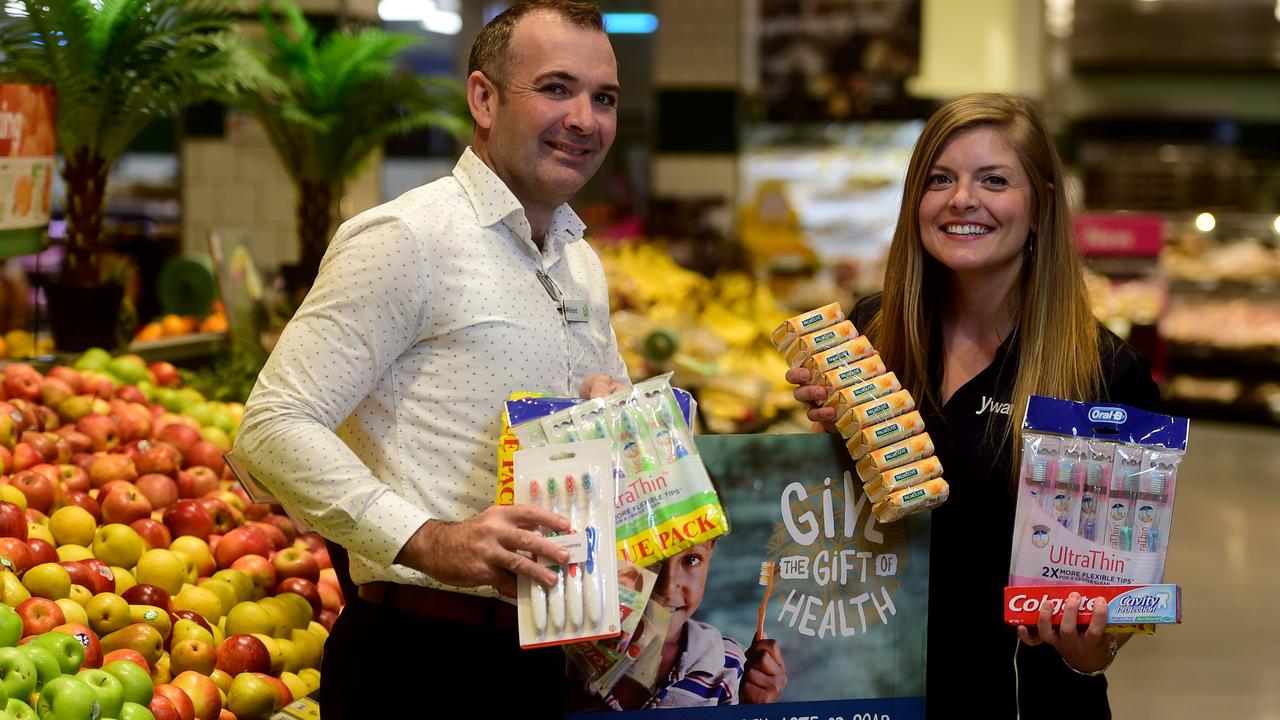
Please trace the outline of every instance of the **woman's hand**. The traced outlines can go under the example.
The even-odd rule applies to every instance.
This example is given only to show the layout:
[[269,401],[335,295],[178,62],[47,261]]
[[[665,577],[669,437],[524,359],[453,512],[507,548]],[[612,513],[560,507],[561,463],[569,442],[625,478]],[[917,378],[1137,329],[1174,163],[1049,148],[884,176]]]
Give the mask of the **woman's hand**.
[[[1104,598],[1096,598],[1093,604],[1093,615],[1085,631],[1081,633],[1077,625],[1078,613],[1082,603],[1082,596],[1073,592],[1067,597],[1060,627],[1057,631],[1051,624],[1050,604],[1042,604],[1035,633],[1025,626],[1019,626],[1016,631],[1021,641],[1031,646],[1046,643],[1052,645],[1072,668],[1084,673],[1094,672],[1108,666],[1113,656],[1105,631],[1107,623],[1107,605]],[[1122,645],[1129,636],[1121,636],[1117,639]]]
[[793,368],[786,373],[785,378],[788,382],[798,385],[793,394],[796,399],[808,406],[807,418],[826,431],[833,433],[837,432],[835,427],[836,413],[834,408],[825,407],[821,404],[827,399],[827,389],[821,385],[810,384],[814,379],[811,372],[804,368]]

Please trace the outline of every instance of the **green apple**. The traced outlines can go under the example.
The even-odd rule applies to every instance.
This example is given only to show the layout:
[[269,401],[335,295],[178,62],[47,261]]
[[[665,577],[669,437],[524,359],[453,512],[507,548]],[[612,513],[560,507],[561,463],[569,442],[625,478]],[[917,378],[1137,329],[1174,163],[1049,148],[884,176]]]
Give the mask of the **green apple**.
[[94,534],[92,542],[92,549],[94,557],[108,564],[129,568],[135,566],[142,555],[148,548],[140,535],[131,526],[120,523],[111,523],[98,528]]
[[303,663],[301,654],[298,648],[291,640],[284,637],[275,638],[276,643],[279,648],[282,659],[282,672],[296,673],[303,667]]
[[154,402],[160,405],[171,412],[178,412],[181,406],[178,390],[171,387],[157,387],[154,392]]
[[154,400],[155,396],[156,386],[152,381],[143,379],[136,383],[136,386],[143,395],[149,402]]
[[176,411],[187,415],[187,409],[198,404],[202,404],[207,401],[204,396],[197,390],[193,388],[187,387],[178,390],[177,395],[178,407]]
[[107,350],[95,347],[87,350],[77,359],[73,365],[73,369],[82,371],[87,370],[106,371],[112,358],[110,354]]
[[274,632],[276,625],[275,616],[258,602],[246,601],[237,604],[228,612],[225,621],[225,630],[227,635],[242,634],[253,634],[257,633],[269,635]]
[[0,709],[0,720],[18,720],[6,709]]
[[44,646],[52,652],[58,661],[61,673],[67,675],[73,674],[79,671],[84,661],[85,649],[78,639],[66,633],[55,631],[50,631],[37,636],[33,643]]
[[23,628],[23,623],[22,619],[13,608],[6,604],[0,604],[0,647],[9,648],[15,646],[22,636]]
[[293,629],[290,634],[290,639],[296,647],[301,657],[303,668],[319,668],[323,654],[323,642],[308,630]]
[[216,410],[211,404],[206,402],[192,404],[184,409],[183,413],[195,420],[202,428],[216,425],[214,422]]
[[[230,584],[235,590],[237,602],[253,600],[255,596],[255,587],[249,575],[240,570],[228,568],[217,571],[213,574],[211,579],[224,581]],[[235,601],[226,607],[235,607]]]
[[202,427],[201,434],[202,438],[212,444],[218,449],[224,452],[230,451],[232,447],[232,442],[230,436],[220,428],[213,426]]
[[85,604],[84,609],[88,617],[88,623],[95,633],[100,636],[104,636],[128,626],[132,623],[131,614],[131,606],[124,598],[114,593],[97,593]]
[[146,706],[130,702],[124,702],[119,716],[119,720],[155,720],[154,716]]
[[201,589],[208,590],[218,597],[220,604],[220,611],[219,618],[236,605],[239,599],[235,588],[228,581],[212,578],[202,578],[196,585]]
[[136,703],[143,706],[148,706],[153,696],[154,690],[152,678],[141,666],[131,660],[115,660],[105,665],[102,669],[118,679],[123,687],[124,701]]
[[224,614],[221,598],[211,590],[186,583],[177,594],[172,596],[172,602],[174,610],[188,610],[193,611],[212,623],[216,623]]
[[258,601],[259,605],[267,610],[272,617],[274,622],[273,630],[269,634],[273,637],[287,637],[294,626],[294,614],[289,608],[289,604],[279,597],[271,596]]
[[21,652],[31,661],[36,671],[36,691],[40,690],[43,686],[53,679],[61,676],[62,672],[57,658],[52,651],[40,644],[32,642],[16,648]]
[[227,694],[226,707],[240,720],[265,720],[275,711],[276,691],[269,682],[252,673],[245,672],[236,675]]
[[167,549],[158,548],[149,550],[142,554],[133,572],[137,583],[154,585],[163,589],[172,596],[181,591],[186,577],[186,565],[181,556]]
[[101,716],[99,702],[95,691],[82,681],[73,676],[62,676],[49,681],[40,693],[36,709],[41,720],[84,720],[88,718],[97,718]]
[[118,718],[124,699],[124,687],[120,680],[113,675],[101,669],[86,669],[81,671],[75,676],[90,687],[97,696],[101,717],[108,718]]
[[171,647],[185,640],[199,640],[214,645],[215,641],[213,634],[198,623],[190,619],[182,618],[173,624],[169,639]]
[[0,648],[0,685],[6,698],[24,699],[29,698],[36,688],[37,680],[36,668],[28,656],[15,647]]
[[298,675],[291,672],[286,671],[281,673],[280,679],[288,688],[290,692],[295,699],[300,699],[308,695],[311,691],[307,683]]
[[16,720],[37,720],[37,716],[35,710],[25,702],[16,698],[11,697],[8,701],[5,710]]
[[148,378],[148,370],[144,361],[136,356],[120,356],[108,362],[107,371],[127,384],[135,384]]
[[54,562],[46,562],[30,568],[22,577],[23,584],[31,595],[52,599],[69,597],[71,584],[69,573],[64,567]]

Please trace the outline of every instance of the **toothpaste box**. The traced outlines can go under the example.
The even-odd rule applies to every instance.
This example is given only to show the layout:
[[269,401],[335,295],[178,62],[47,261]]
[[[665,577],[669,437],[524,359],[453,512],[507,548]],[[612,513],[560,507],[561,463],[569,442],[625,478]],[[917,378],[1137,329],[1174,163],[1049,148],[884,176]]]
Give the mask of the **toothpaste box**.
[[1038,621],[1041,607],[1047,605],[1052,609],[1052,624],[1061,625],[1064,604],[1071,593],[1076,592],[1088,600],[1080,610],[1077,620],[1078,625],[1086,625],[1093,617],[1093,605],[1098,597],[1106,598],[1107,606],[1107,625],[1173,624],[1182,623],[1181,587],[1175,584],[1151,584],[1147,585],[1075,585],[1009,586],[1005,588],[1004,603],[1004,619],[1007,624],[1034,626]]

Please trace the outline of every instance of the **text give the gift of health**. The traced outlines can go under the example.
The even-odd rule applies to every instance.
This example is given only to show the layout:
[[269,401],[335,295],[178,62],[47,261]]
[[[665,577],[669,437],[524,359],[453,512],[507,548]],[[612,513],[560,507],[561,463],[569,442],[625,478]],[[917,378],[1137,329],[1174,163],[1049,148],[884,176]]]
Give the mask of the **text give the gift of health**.
[[[779,578],[783,580],[811,581],[821,588],[828,588],[821,598],[793,588],[779,607],[777,618],[806,636],[827,637],[848,637],[861,634],[878,625],[887,625],[897,612],[888,586],[870,579],[895,576],[898,572],[898,555],[891,552],[880,553],[839,547],[846,541],[857,537],[867,495],[855,489],[853,477],[847,470],[842,477],[843,489],[839,523],[831,478],[826,478],[817,499],[818,508],[807,507],[810,494],[802,483],[794,482],[785,487],[780,498],[783,523],[795,546],[811,548],[825,539],[825,547],[800,554],[786,555],[778,559]],[[867,543],[882,546],[886,540],[869,511],[860,532]]]

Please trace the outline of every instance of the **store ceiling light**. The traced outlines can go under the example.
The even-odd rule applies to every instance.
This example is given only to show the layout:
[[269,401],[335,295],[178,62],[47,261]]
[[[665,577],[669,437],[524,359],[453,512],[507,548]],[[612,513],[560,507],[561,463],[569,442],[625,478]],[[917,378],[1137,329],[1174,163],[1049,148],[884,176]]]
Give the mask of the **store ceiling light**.
[[421,24],[425,30],[438,34],[455,35],[461,31],[462,25],[461,15],[454,11],[442,9],[432,0],[380,0],[378,7],[379,18],[385,22],[416,22]]
[[654,32],[658,26],[658,19],[654,14],[646,13],[604,13],[603,18],[606,31],[611,34],[649,34]]
[[1216,220],[1213,214],[1208,212],[1201,212],[1195,219],[1195,226],[1200,232],[1207,233],[1213,230],[1216,226]]
[[1280,216],[1277,216],[1273,222],[1273,229],[1275,233],[1280,234]]

